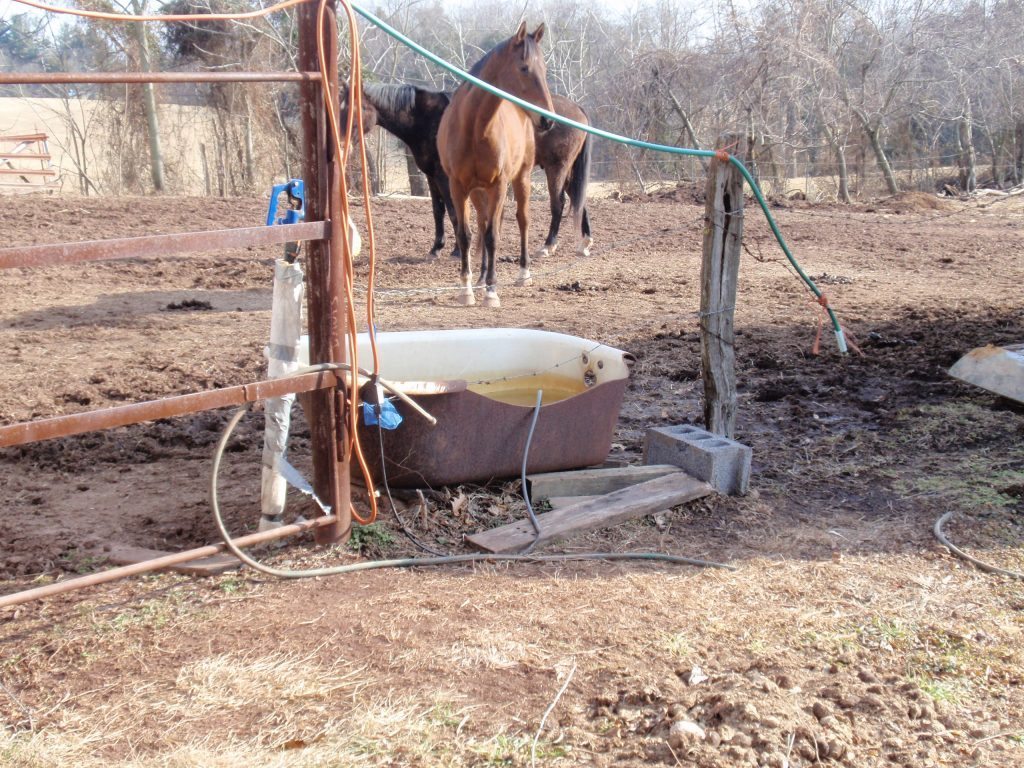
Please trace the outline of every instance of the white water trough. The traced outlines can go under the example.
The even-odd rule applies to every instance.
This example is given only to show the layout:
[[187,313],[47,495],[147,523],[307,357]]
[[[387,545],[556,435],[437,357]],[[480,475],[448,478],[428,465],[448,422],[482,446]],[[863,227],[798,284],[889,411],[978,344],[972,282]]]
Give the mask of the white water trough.
[[[527,471],[531,473],[573,469],[602,463],[607,457],[628,379],[631,356],[621,350],[590,340],[570,335],[527,329],[491,328],[377,333],[381,377],[408,394],[439,421],[432,427],[401,400],[392,401],[404,422],[394,431],[360,424],[360,439],[376,480],[400,487],[427,487],[519,476],[539,389],[543,399],[529,447]],[[367,334],[359,335],[359,366],[370,369],[372,360]],[[308,364],[308,340],[303,336],[299,345],[299,364]],[[382,441],[384,462],[380,458]]]

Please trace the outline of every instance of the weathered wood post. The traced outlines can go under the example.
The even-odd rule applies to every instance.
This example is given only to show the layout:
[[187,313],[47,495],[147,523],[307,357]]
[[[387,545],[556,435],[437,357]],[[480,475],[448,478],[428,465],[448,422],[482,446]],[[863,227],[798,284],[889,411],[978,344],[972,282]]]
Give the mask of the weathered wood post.
[[[715,157],[710,164],[706,189],[706,206],[701,277],[701,303],[700,316],[703,382],[705,395],[704,410],[705,427],[711,432],[732,438],[734,434],[737,396],[735,375],[734,318],[743,223],[743,176],[732,163]],[[734,135],[723,135],[715,147],[743,157],[743,139]]]
[[[302,83],[301,115],[303,144],[306,221],[331,221],[327,239],[308,242],[306,252],[309,341],[310,363],[347,361],[345,345],[347,317],[346,297],[343,288],[343,238],[348,234],[340,212],[341,149],[336,146],[329,127],[320,82]],[[311,434],[313,466],[313,484],[318,496],[330,504],[337,518],[337,523],[316,528],[315,539],[320,544],[332,543],[348,537],[351,527],[351,495],[344,391],[327,389],[310,393],[308,418]],[[302,71],[319,71],[317,48],[317,4],[307,3],[298,8],[299,30],[299,66]],[[324,19],[325,54],[330,100],[338,105],[338,37],[334,3],[329,2]]]

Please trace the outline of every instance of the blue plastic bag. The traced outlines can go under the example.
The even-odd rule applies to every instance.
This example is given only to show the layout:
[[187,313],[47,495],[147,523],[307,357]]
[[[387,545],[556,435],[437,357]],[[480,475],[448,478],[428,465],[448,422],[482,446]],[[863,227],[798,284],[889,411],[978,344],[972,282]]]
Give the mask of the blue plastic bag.
[[373,426],[379,424],[381,428],[389,430],[394,430],[402,423],[403,419],[390,400],[384,399],[379,405],[367,402],[362,403],[364,424],[368,426]]

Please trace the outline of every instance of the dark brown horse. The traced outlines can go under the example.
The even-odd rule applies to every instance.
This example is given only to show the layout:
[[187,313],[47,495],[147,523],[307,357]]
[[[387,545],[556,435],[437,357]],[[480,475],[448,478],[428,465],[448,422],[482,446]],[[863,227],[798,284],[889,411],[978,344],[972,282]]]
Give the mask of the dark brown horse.
[[[582,255],[589,255],[589,249],[593,241],[586,206],[587,187],[589,182],[591,150],[591,134],[556,122],[549,130],[536,133],[535,164],[545,170],[549,193],[551,213],[551,221],[548,234],[544,245],[536,256],[541,257],[553,254],[557,247],[557,240],[567,195],[574,211],[575,231],[581,236],[576,252]],[[589,118],[580,106],[563,96],[551,94],[555,113],[589,126]]]
[[[527,246],[529,208],[530,176],[535,160],[534,128],[546,129],[551,125],[549,120],[470,83],[464,83],[455,93],[442,117],[438,132],[438,148],[442,166],[449,179],[449,186],[456,217],[456,240],[461,253],[461,281],[460,304],[475,304],[469,260],[469,203],[476,208],[481,250],[481,282],[486,284],[484,305],[500,306],[496,285],[495,255],[505,194],[510,182],[516,202],[516,217],[520,232],[520,269],[517,285],[531,284]],[[544,32],[544,24],[528,35],[524,21],[514,35],[488,52],[469,72],[499,89],[552,112],[552,100],[546,81],[546,69],[539,44]]]
[[[368,84],[363,87],[363,127],[366,134],[377,124],[407,145],[418,169],[425,175],[433,209],[435,228],[435,239],[429,254],[429,258],[436,258],[445,247],[445,232],[444,219],[446,211],[455,228],[455,215],[450,196],[447,177],[442,168],[437,148],[437,133],[441,118],[450,100],[449,94],[408,85],[384,84]],[[342,120],[347,119],[347,106],[342,103]],[[455,257],[459,256],[456,248]]]

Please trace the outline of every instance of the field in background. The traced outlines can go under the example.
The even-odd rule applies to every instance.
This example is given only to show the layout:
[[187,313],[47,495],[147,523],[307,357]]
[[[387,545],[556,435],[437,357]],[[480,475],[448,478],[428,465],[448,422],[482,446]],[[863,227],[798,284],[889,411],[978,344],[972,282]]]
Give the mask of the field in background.
[[[49,135],[49,149],[58,179],[55,191],[61,194],[127,194],[150,188],[147,147],[126,147],[129,137],[112,103],[78,99],[0,97],[0,136],[41,131]],[[230,187],[227,175],[241,175],[240,148],[219,148],[215,109],[162,103],[159,111],[167,181],[171,193],[190,195],[215,194]],[[670,159],[656,153],[614,148],[605,143],[606,152],[595,151],[591,177],[592,196],[642,195],[667,191],[680,183],[703,182],[702,167],[694,158]],[[379,128],[366,139],[374,187],[381,194],[410,194],[410,180],[405,145]],[[771,178],[762,167],[758,177],[765,194],[776,196],[800,195],[813,202],[835,201],[839,181],[827,163],[798,163],[786,178]],[[254,180],[245,182],[256,195],[286,178],[282,133],[257,137],[254,146]],[[897,177],[905,189],[933,191],[957,175],[954,166],[897,168]],[[884,194],[881,176],[870,162],[862,164],[863,172],[850,178],[868,196]],[[543,172],[535,170],[532,184],[539,195],[547,195]],[[286,169],[294,176],[300,172],[293,155]],[[351,173],[351,183],[355,183],[357,174]]]

